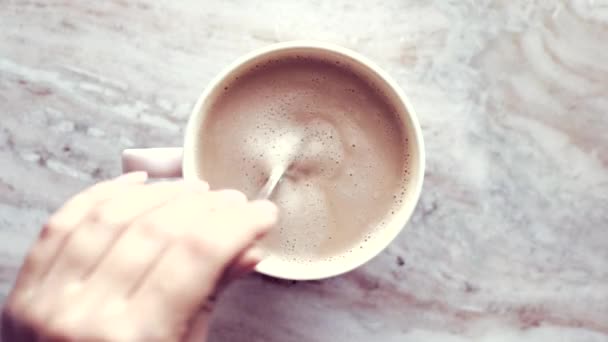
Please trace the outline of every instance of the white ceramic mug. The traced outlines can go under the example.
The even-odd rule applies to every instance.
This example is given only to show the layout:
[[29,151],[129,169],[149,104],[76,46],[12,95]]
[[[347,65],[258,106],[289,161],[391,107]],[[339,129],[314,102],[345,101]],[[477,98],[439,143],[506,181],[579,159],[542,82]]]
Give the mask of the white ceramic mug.
[[361,249],[349,253],[348,257],[302,264],[271,256],[267,257],[257,265],[256,272],[280,278],[298,280],[308,280],[326,278],[347,272],[365,263],[381,252],[396,237],[406,224],[414,210],[420,194],[423,181],[425,160],[422,133],[411,105],[396,82],[370,60],[350,50],[331,44],[307,41],[295,41],[271,45],[244,55],[215,77],[199,98],[192,112],[186,128],[184,148],[129,149],[123,152],[123,171],[146,170],[151,177],[169,178],[182,176],[186,179],[201,178],[199,158],[194,151],[200,139],[202,125],[213,101],[222,91],[225,83],[257,64],[261,64],[268,60],[297,55],[332,59],[350,67],[353,71],[369,80],[385,94],[399,114],[408,138],[409,168],[410,175],[407,186],[408,191],[399,210],[385,227],[377,232],[372,240]]

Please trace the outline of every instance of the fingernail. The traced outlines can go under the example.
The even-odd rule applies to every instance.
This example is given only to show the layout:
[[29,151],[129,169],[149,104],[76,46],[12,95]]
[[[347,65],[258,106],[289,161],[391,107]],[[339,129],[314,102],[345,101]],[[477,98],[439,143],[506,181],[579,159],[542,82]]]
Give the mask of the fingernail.
[[124,174],[114,179],[116,181],[128,183],[141,183],[145,182],[148,178],[148,176],[147,172],[143,171],[135,171],[137,172],[132,172]]
[[244,262],[253,264],[254,265],[260,262],[267,254],[267,252],[259,246],[255,246],[246,252],[246,253]]
[[279,210],[277,206],[273,202],[266,200],[258,200],[251,202],[252,208],[252,214],[257,218],[258,222],[263,222],[264,225],[272,226],[276,224],[278,220],[279,214]]

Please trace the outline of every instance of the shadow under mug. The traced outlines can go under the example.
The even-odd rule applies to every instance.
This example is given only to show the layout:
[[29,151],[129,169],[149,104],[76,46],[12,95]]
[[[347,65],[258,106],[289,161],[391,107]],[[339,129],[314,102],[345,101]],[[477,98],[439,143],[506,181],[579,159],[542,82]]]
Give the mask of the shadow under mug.
[[184,147],[170,148],[131,149],[123,151],[123,172],[142,170],[147,171],[151,178],[162,178],[183,177],[187,179],[200,179],[204,178],[200,170],[199,156],[195,152],[206,115],[212,103],[221,92],[225,83],[253,67],[256,64],[287,57],[300,56],[331,60],[346,66],[357,74],[365,77],[387,97],[401,119],[404,131],[407,136],[408,166],[409,175],[406,181],[406,193],[399,209],[385,227],[375,232],[372,238],[361,248],[339,257],[309,262],[298,262],[270,254],[255,267],[257,272],[274,277],[293,280],[309,280],[326,278],[347,272],[365,263],[384,250],[406,225],[414,210],[420,195],[424,176],[425,160],[422,133],[415,114],[411,105],[396,82],[370,60],[355,52],[332,44],[309,41],[294,41],[275,44],[254,51],[239,58],[212,80],[210,84],[201,95],[192,112],[186,128]]

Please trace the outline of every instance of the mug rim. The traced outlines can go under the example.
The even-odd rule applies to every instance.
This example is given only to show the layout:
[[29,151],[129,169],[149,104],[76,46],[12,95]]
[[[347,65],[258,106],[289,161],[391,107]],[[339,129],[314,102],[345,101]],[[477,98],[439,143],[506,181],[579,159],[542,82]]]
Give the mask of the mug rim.
[[307,40],[297,40],[272,44],[252,51],[243,55],[230,64],[214,77],[199,97],[189,117],[184,136],[184,143],[182,169],[184,179],[198,178],[196,167],[195,155],[192,153],[197,145],[196,133],[202,125],[207,113],[203,111],[207,100],[215,94],[223,83],[227,81],[232,73],[245,64],[257,59],[288,50],[299,49],[316,50],[320,52],[329,52],[351,60],[367,72],[373,74],[396,95],[391,99],[391,103],[396,105],[400,103],[404,109],[399,111],[402,118],[411,128],[414,134],[414,139],[409,139],[409,143],[414,142],[415,146],[414,150],[417,155],[416,177],[410,181],[415,186],[407,197],[409,206],[405,204],[399,207],[398,214],[386,226],[396,225],[398,220],[401,227],[393,230],[383,239],[381,244],[370,252],[350,263],[345,267],[323,268],[323,270],[315,270],[314,263],[307,268],[306,274],[265,266],[264,260],[254,268],[259,273],[277,278],[292,280],[314,280],[332,277],[348,272],[366,263],[378,255],[389,246],[402,231],[410,220],[420,198],[424,178],[425,166],[425,152],[422,132],[415,112],[411,103],[399,85],[388,74],[372,61],[366,57],[352,50],[330,43]]

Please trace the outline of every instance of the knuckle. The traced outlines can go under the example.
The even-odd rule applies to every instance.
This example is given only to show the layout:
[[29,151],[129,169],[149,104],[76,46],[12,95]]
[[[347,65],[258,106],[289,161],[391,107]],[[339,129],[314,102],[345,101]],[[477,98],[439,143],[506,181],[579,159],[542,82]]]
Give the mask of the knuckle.
[[62,319],[62,317],[58,317],[48,323],[46,330],[46,334],[52,339],[50,340],[69,341],[80,340],[80,324],[69,320]]
[[180,243],[195,257],[207,260],[215,260],[222,259],[224,254],[226,253],[226,249],[218,242],[213,242],[206,238],[199,235],[193,234],[188,234],[181,239]]
[[89,222],[100,224],[106,223],[110,221],[112,217],[112,211],[110,206],[106,204],[104,204],[96,207],[90,211],[87,218]]
[[98,323],[95,328],[84,331],[80,328],[80,324],[77,329],[81,329],[77,332],[78,340],[95,341],[105,342],[122,341],[135,341],[122,331],[112,328],[116,326],[115,322],[102,322],[104,321]]
[[14,295],[13,297],[9,299],[2,310],[2,315],[5,319],[14,320],[23,320],[23,307]]
[[81,269],[91,261],[91,249],[89,244],[82,242],[83,238],[79,237],[76,237],[70,240],[69,248],[64,248],[63,254],[65,255],[65,264],[61,265],[67,269]]
[[165,237],[168,233],[166,228],[162,225],[158,219],[155,219],[154,215],[150,215],[140,219],[128,229],[133,229],[141,233],[145,237],[152,238],[161,237]]
[[65,235],[68,229],[69,229],[62,221],[57,215],[52,215],[43,226],[40,232],[40,239],[47,239],[59,237]]
[[15,322],[20,326],[35,331],[45,332],[48,330],[46,317],[46,313],[41,307],[37,306],[21,306],[17,307],[11,307],[8,311],[8,315],[9,319]]
[[29,277],[38,270],[39,266],[46,261],[46,254],[39,246],[40,242],[34,244],[25,258],[23,263],[19,271],[18,277],[25,278]]

